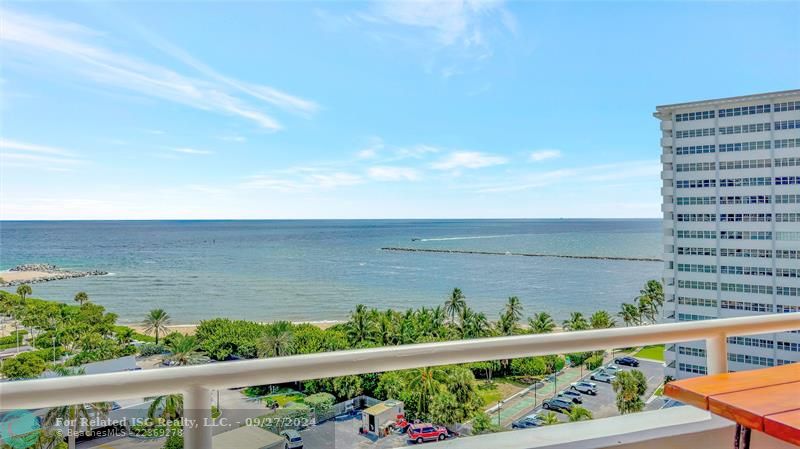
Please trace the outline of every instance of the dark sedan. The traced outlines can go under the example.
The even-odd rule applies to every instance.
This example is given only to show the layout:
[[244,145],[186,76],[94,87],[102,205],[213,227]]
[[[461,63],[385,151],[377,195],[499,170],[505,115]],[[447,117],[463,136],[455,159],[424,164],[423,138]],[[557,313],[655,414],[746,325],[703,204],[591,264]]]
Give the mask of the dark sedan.
[[618,358],[614,359],[614,363],[615,363],[619,365],[624,365],[634,367],[638,367],[640,362],[636,359],[632,357],[628,356]]

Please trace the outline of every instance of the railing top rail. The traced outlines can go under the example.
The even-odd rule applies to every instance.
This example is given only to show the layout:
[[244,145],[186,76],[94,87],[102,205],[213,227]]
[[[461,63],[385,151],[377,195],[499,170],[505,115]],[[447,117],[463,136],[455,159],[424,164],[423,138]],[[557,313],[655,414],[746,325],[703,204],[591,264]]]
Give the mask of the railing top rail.
[[668,342],[697,340],[720,337],[769,333],[800,329],[800,312],[793,313],[609,329],[454,341],[343,351],[159,369],[8,382],[0,383],[0,409],[35,408],[75,403],[97,402],[181,392],[191,387],[230,388],[261,384],[271,384],[320,378],[481,361],[645,345]]

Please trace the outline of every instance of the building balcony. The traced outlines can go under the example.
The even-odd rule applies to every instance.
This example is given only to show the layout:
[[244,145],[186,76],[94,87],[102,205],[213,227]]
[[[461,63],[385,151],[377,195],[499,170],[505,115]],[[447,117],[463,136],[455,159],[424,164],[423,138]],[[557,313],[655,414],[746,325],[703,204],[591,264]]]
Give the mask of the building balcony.
[[663,187],[661,188],[661,192],[662,196],[673,196],[674,194],[674,187],[670,187],[672,186],[668,187]]
[[672,163],[673,161],[673,154],[671,153],[663,153],[661,156],[661,162],[665,164],[668,163]]
[[663,131],[672,131],[673,129],[673,121],[671,120],[662,120],[660,123],[660,129]]
[[[134,397],[150,397],[178,393],[183,395],[185,424],[211,422],[211,391],[254,385],[277,384],[323,378],[463,363],[639,346],[680,341],[706,340],[708,374],[728,372],[727,337],[760,334],[800,329],[800,312],[772,315],[584,331],[453,341],[227,362],[181,367],[7,382],[0,384],[0,395],[3,409],[35,409],[70,404],[122,400]],[[455,439],[426,446],[435,449],[460,449],[607,448],[674,448],[701,447],[708,449],[727,447],[734,428],[731,422],[713,417],[704,411],[685,406],[569,424]],[[188,449],[212,449],[212,427],[207,425],[185,425],[184,430],[184,446]],[[755,447],[778,449],[792,447],[754,431]]]
[[661,140],[661,146],[664,147],[672,147],[673,145],[673,139],[670,135],[669,137],[662,137]]

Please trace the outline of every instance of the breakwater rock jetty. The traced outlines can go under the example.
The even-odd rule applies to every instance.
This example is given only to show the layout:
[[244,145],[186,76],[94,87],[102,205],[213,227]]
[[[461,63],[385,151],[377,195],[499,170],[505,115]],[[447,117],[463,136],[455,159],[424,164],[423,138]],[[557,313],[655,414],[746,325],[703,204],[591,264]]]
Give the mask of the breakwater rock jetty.
[[608,260],[635,261],[658,262],[663,262],[663,259],[657,258],[635,257],[603,256],[596,256],[566,255],[539,253],[500,252],[468,250],[434,249],[399,247],[384,247],[380,250],[387,251],[416,252],[427,253],[439,253],[460,254],[481,255],[504,256],[541,257],[549,257],[579,259]]
[[82,277],[93,276],[100,276],[109,274],[108,272],[99,270],[81,271],[76,271],[63,269],[51,264],[46,264],[39,263],[35,264],[24,264],[13,267],[6,271],[0,271],[0,286],[14,286],[22,284],[28,284]]

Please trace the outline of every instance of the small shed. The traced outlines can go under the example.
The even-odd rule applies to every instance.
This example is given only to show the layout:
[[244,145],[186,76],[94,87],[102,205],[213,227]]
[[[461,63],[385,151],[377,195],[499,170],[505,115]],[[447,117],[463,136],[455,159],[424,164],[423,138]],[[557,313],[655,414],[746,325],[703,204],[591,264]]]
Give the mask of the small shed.
[[365,433],[373,434],[379,437],[383,437],[388,433],[387,430],[395,424],[398,415],[404,415],[404,406],[403,402],[394,400],[386,400],[362,411],[362,427]]
[[215,435],[212,439],[212,445],[213,449],[284,449],[285,439],[280,436],[261,428],[252,426],[243,426],[233,430]]

